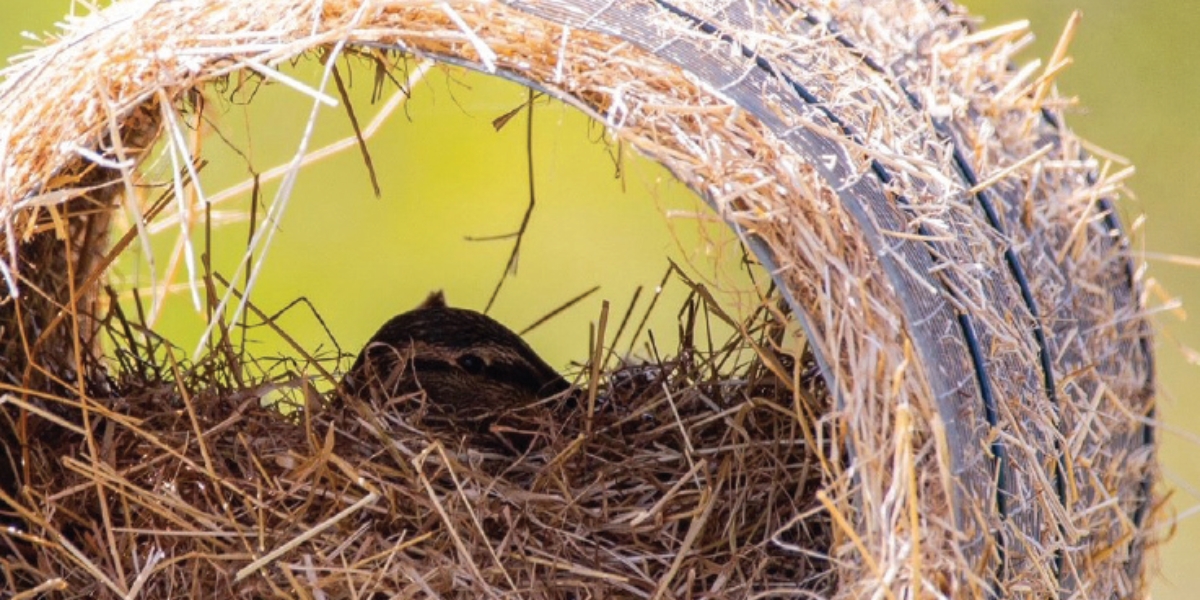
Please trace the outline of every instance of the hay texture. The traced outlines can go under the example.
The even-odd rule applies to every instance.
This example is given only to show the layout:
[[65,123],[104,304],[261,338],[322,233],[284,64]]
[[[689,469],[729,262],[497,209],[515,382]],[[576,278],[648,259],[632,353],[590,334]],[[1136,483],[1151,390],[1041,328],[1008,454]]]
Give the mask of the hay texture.
[[[1136,266],[1112,205],[1129,171],[1090,154],[1060,121],[1069,102],[1055,94],[1052,77],[1067,63],[1064,43],[1044,68],[1012,68],[1029,34],[1021,25],[980,31],[951,3],[909,1],[734,3],[570,0],[448,3],[229,0],[200,3],[123,2],[66,26],[59,41],[22,57],[0,83],[0,213],[4,228],[4,442],[18,485],[4,489],[15,526],[4,534],[6,584],[27,595],[54,588],[65,596],[156,597],[161,594],[327,597],[409,596],[650,597],[1135,597],[1143,595],[1157,503],[1152,354]],[[261,407],[238,362],[216,355],[184,365],[152,352],[135,319],[103,319],[103,272],[134,234],[108,246],[108,218],[138,184],[137,167],[157,139],[186,150],[181,114],[196,106],[210,83],[233,77],[281,78],[275,66],[306,56],[320,57],[330,71],[351,53],[392,69],[397,54],[461,65],[524,83],[584,110],[704,197],[770,271],[791,317],[805,333],[829,393],[819,402],[751,323],[734,323],[757,360],[726,361],[729,369],[696,369],[687,357],[671,382],[573,422],[532,426],[557,432],[509,470],[436,432],[405,429],[386,409],[329,414],[315,396],[295,423]],[[137,366],[110,377],[97,340],[114,322]],[[130,207],[148,221],[164,203],[185,201],[192,170],[180,167],[177,186],[152,208]],[[764,369],[775,374],[769,387],[749,375]],[[641,439],[668,436],[651,452]]]
[[[468,431],[430,415],[420,394],[327,402],[309,389],[307,408],[262,406],[261,389],[222,386],[221,374],[255,370],[222,362],[223,351],[196,366],[141,363],[139,373],[112,383],[122,392],[114,414],[98,415],[107,460],[101,467],[80,457],[37,456],[34,489],[58,491],[33,503],[57,512],[33,534],[8,540],[21,555],[8,574],[21,590],[57,582],[67,597],[269,597],[279,595],[345,597],[467,597],[481,594],[538,598],[675,596],[691,593],[739,597],[761,594],[830,593],[837,576],[829,563],[830,521],[814,498],[824,473],[813,445],[831,439],[828,431],[802,430],[795,409],[810,415],[826,412],[824,393],[794,395],[745,345],[740,334],[728,342],[696,338],[709,352],[685,344],[676,360],[622,366],[602,376],[592,397],[564,398],[507,413],[486,431]],[[763,310],[746,333],[768,346],[772,316]],[[81,434],[40,450],[87,445]],[[274,378],[271,386],[304,385],[304,381]],[[111,323],[119,331],[131,325],[115,318]],[[119,574],[137,574],[129,588]],[[817,373],[810,363],[805,381]]]

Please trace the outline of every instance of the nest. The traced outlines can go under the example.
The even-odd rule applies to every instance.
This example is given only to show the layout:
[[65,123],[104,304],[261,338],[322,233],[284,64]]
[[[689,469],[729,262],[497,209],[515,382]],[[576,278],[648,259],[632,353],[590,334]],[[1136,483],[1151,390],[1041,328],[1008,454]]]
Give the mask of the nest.
[[[5,490],[4,576],[22,595],[170,593],[361,597],[364,593],[686,597],[791,593],[830,597],[1128,597],[1143,594],[1157,508],[1152,344],[1141,300],[1140,274],[1113,205],[1130,171],[1089,149],[1066,128],[1052,78],[1067,63],[1065,39],[1043,72],[1011,67],[1028,34],[1020,25],[978,31],[955,6],[926,2],[747,3],[716,7],[700,2],[381,3],[227,0],[205,4],[124,2],[69,26],[62,39],[10,68],[0,89],[3,256],[3,443],[15,484]],[[147,206],[130,206],[141,227],[195,183],[197,161],[179,124],[184,111],[201,109],[207,84],[245,75],[283,79],[275,65],[320,53],[328,79],[349,53],[374,61],[382,82],[400,68],[397,55],[464,66],[521,82],[582,109],[627,145],[658,161],[709,202],[771,275],[790,320],[805,333],[821,384],[801,384],[802,358],[788,367],[777,338],[750,333],[778,327],[779,317],[732,321],[741,350],[710,354],[685,343],[672,360],[588,374],[589,410],[558,421],[527,414],[507,426],[532,440],[517,457],[424,424],[418,411],[330,410],[314,391],[292,412],[265,409],[245,358],[222,343],[196,364],[182,363],[130,319],[107,316],[102,285],[106,268],[139,234],[134,230],[107,247],[111,214],[143,184],[136,168],[159,139],[186,158],[170,189]],[[232,291],[213,313],[213,339],[220,341]],[[100,339],[112,329],[119,349],[105,360]],[[321,102],[333,100],[322,90],[296,87]]]
[[[829,429],[812,418],[829,410],[811,359],[804,368],[784,357],[804,388],[768,369],[752,347],[772,347],[783,329],[771,311],[762,310],[730,341],[689,336],[672,361],[620,365],[570,399],[573,410],[537,404],[512,412],[483,431],[468,432],[426,417],[422,393],[346,403],[314,393],[310,381],[285,378],[234,383],[254,370],[229,346],[192,365],[170,361],[171,352],[150,352],[159,361],[127,364],[90,422],[40,423],[27,446],[31,483],[17,507],[31,526],[7,534],[9,589],[61,589],[83,597],[266,597],[283,593],[370,597],[519,595],[534,598],[828,594],[837,580],[828,559],[831,525],[815,496],[827,471],[815,446],[831,442]],[[307,405],[266,405],[265,391],[293,385]],[[118,336],[140,328],[117,315],[106,321],[106,333]],[[123,590],[114,574],[156,573]],[[77,400],[56,398],[66,412],[84,410]],[[698,300],[691,301],[687,326],[696,328]],[[111,460],[90,461],[91,449]],[[121,562],[100,562],[102,556],[122,556]]]

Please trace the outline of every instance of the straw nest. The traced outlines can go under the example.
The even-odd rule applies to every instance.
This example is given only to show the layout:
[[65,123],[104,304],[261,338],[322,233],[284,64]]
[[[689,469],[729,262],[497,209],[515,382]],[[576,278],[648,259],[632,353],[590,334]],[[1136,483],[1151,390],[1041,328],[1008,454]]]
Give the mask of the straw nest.
[[[429,416],[421,395],[331,401],[306,388],[307,407],[263,406],[263,391],[284,386],[305,387],[306,379],[276,377],[259,385],[238,384],[226,378],[256,371],[255,366],[223,362],[238,351],[229,345],[197,365],[145,362],[142,356],[168,356],[151,348],[126,357],[126,375],[112,382],[106,408],[92,418],[105,459],[102,466],[87,460],[87,433],[77,425],[55,430],[55,440],[29,444],[31,503],[55,515],[28,514],[34,535],[10,535],[10,582],[23,591],[49,584],[81,597],[263,597],[307,591],[332,597],[459,596],[482,593],[531,597],[646,596],[692,590],[736,596],[799,590],[830,592],[835,576],[828,561],[829,521],[813,503],[823,473],[813,445],[830,439],[827,431],[802,430],[795,409],[810,415],[826,412],[818,384],[797,396],[746,349],[740,334],[728,343],[691,337],[708,352],[685,340],[678,358],[660,363],[624,365],[606,374],[592,392],[511,411],[479,432]],[[782,332],[772,313],[763,310],[746,333],[765,345]],[[115,337],[138,327],[117,315],[108,323]],[[687,325],[703,331],[696,314],[712,316],[693,300]],[[120,574],[148,574],[123,589]],[[115,547],[122,560],[102,562]],[[805,382],[816,374],[810,361]]]
[[[159,597],[167,594],[326,597],[416,596],[643,597],[1127,597],[1143,595],[1157,509],[1153,364],[1137,269],[1112,204],[1130,170],[1090,154],[1063,124],[1052,77],[1068,62],[1064,42],[1043,68],[1010,66],[1029,35],[1021,25],[977,31],[955,6],[933,2],[669,3],[644,0],[476,3],[227,0],[202,3],[123,2],[66,26],[59,39],[8,68],[0,92],[0,211],[4,228],[2,328],[4,516],[0,563],[6,586],[22,596]],[[318,55],[331,73],[350,54],[375,62],[385,80],[397,54],[465,66],[522,82],[580,108],[703,196],[769,270],[784,306],[731,324],[741,333],[717,352],[686,343],[667,361],[587,370],[588,407],[556,420],[535,411],[504,425],[534,440],[518,456],[426,425],[417,409],[367,404],[336,411],[301,382],[305,405],[283,412],[260,406],[265,387],[287,385],[220,341],[228,302],[214,314],[214,350],[193,363],[180,361],[103,292],[105,268],[139,236],[136,229],[109,244],[111,211],[123,205],[145,223],[192,184],[193,168],[180,168],[177,184],[149,207],[136,204],[140,164],[159,139],[195,161],[179,125],[215,81],[248,76],[281,79],[277,64]],[[811,355],[787,354],[786,320],[805,331]],[[297,88],[324,102],[326,91]],[[724,314],[705,300],[701,314]]]

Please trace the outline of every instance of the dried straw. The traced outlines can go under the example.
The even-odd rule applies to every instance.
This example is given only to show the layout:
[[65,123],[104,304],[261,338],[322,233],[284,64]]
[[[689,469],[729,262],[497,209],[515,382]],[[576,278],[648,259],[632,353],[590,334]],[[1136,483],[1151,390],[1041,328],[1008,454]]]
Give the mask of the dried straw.
[[[131,598],[150,589],[274,594],[335,587],[347,597],[367,587],[406,593],[558,594],[555,589],[654,597],[769,593],[784,580],[826,597],[1141,596],[1156,510],[1153,364],[1139,278],[1112,205],[1130,171],[1090,156],[1060,120],[1070,102],[1056,95],[1052,81],[1067,62],[1067,36],[1046,67],[1010,68],[1029,35],[1021,24],[977,32],[954,6],[918,0],[735,4],[573,1],[477,3],[226,0],[202,3],[124,2],[65,27],[60,40],[10,66],[0,87],[0,215],[5,226],[3,273],[11,291],[2,309],[8,400],[3,414],[23,457],[21,498],[11,499],[29,533],[7,533],[10,545],[33,544],[44,562],[9,562],[8,577],[23,590],[60,586]],[[549,437],[536,468],[500,471],[452,440],[422,445],[372,421],[306,419],[301,427],[257,409],[237,365],[209,356],[177,372],[174,362],[139,360],[145,385],[170,385],[170,404],[160,394],[138,401],[135,382],[109,382],[98,365],[99,297],[109,213],[139,183],[137,166],[156,139],[166,139],[180,161],[175,188],[155,208],[176,202],[181,218],[203,208],[182,118],[214,80],[255,75],[289,84],[319,106],[337,99],[285,76],[278,66],[308,54],[324,57],[327,75],[348,52],[376,60],[381,72],[392,69],[391,52],[443,60],[523,82],[581,108],[705,197],[767,267],[808,338],[834,401],[810,414],[742,393],[703,407],[706,387],[740,375],[730,370],[663,392],[674,410],[650,418],[682,436],[664,448],[615,457],[586,451],[598,438]],[[30,424],[79,436],[53,419],[73,424],[83,436],[62,458],[30,437]],[[794,456],[795,429],[816,432],[829,422],[831,436]],[[245,306],[230,295],[214,319],[213,339]],[[611,475],[584,482],[563,467],[573,459]],[[656,460],[688,468],[651,477]],[[819,490],[798,474],[820,464]],[[143,228],[152,216],[130,204]]]

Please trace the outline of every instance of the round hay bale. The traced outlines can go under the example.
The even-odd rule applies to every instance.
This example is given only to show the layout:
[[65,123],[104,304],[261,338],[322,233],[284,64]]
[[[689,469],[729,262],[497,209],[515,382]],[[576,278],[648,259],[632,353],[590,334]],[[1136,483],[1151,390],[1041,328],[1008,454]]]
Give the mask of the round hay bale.
[[[959,8],[944,2],[739,3],[571,0],[444,3],[226,0],[202,3],[123,2],[72,24],[59,40],[8,69],[0,89],[0,214],[5,225],[2,268],[8,292],[1,307],[6,487],[5,576],[11,588],[99,596],[265,594],[352,596],[374,590],[390,594],[668,597],[806,594],[827,598],[1142,596],[1155,509],[1154,368],[1136,268],[1112,204],[1123,177],[1102,168],[1063,124],[1051,79],[1064,57],[1056,55],[1044,74],[1011,69],[1024,29],[974,30]],[[104,319],[103,273],[130,239],[108,246],[108,221],[157,139],[180,135],[174,116],[197,102],[208,83],[239,75],[277,76],[273,66],[317,53],[331,66],[347,52],[379,60],[393,52],[458,65],[518,81],[583,110],[704,197],[766,267],[807,339],[828,392],[771,395],[790,378],[767,356],[745,368],[736,394],[711,396],[721,385],[683,359],[676,365],[684,388],[626,398],[647,420],[589,412],[586,425],[537,422],[530,428],[569,430],[586,446],[615,452],[578,452],[571,436],[556,435],[510,471],[449,437],[410,431],[384,411],[323,412],[314,393],[300,423],[263,409],[235,376],[240,366],[218,353],[183,369],[143,346],[124,349],[145,359],[113,378],[98,340],[103,330],[131,322]],[[647,454],[638,443],[675,418],[689,434]],[[712,462],[695,462],[688,444],[706,439]],[[805,453],[774,442],[808,437]],[[606,489],[601,495],[576,478],[581,471]],[[783,327],[773,314],[757,322],[764,331]],[[665,462],[690,466],[666,475],[653,466]],[[181,190],[195,170],[180,167]]]

